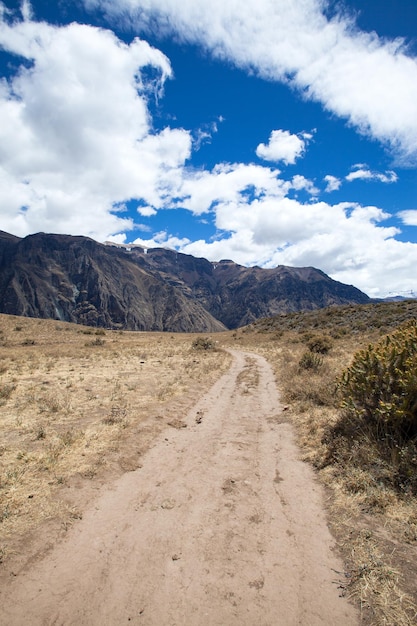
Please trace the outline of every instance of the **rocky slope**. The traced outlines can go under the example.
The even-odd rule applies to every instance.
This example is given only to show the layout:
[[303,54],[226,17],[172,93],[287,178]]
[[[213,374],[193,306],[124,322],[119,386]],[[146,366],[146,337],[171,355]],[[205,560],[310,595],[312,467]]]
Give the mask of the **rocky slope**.
[[191,295],[228,328],[234,328],[248,324],[259,318],[272,316],[277,314],[305,310],[312,310],[337,304],[364,303],[371,301],[367,295],[355,288],[333,280],[321,271],[313,268],[297,268],[282,266],[270,269],[264,269],[257,267],[244,267],[229,260],[224,260],[216,263],[164,249],[150,249],[146,255],[133,249],[131,254],[150,270],[158,270],[163,278],[184,292]]
[[196,332],[212,332],[241,326],[260,318],[291,311],[316,309],[334,304],[365,303],[370,299],[357,289],[334,281],[320,271],[313,268],[293,268],[281,266],[273,269],[247,268],[229,261],[215,263],[161,248],[145,250],[141,248],[100,244],[88,238],[39,233],[22,239],[0,231],[0,313],[58,319],[95,326],[136,330],[150,330]]

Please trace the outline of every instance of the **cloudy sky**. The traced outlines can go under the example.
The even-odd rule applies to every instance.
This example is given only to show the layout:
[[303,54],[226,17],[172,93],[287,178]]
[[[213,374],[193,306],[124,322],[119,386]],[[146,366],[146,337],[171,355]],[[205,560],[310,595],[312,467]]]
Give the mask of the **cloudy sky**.
[[417,292],[417,1],[409,0],[197,0],[37,0],[21,2],[9,0],[0,3],[0,229],[22,237],[39,231],[89,236],[97,240],[168,247],[213,260],[228,258],[244,265],[316,266],[337,280],[357,286],[371,296]]

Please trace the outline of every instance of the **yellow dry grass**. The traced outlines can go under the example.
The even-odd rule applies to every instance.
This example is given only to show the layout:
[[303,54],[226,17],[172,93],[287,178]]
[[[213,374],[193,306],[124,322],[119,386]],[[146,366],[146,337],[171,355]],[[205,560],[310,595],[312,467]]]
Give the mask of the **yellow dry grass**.
[[[106,331],[57,322],[1,315],[0,320],[0,559],[7,559],[22,539],[48,520],[58,521],[64,529],[82,514],[76,500],[67,497],[68,485],[84,486],[136,468],[153,438],[165,428],[183,428],[183,415],[228,366],[231,357],[222,350],[194,350],[196,335]],[[303,458],[313,465],[326,488],[330,525],[345,558],[346,571],[336,574],[343,592],[360,604],[363,624],[408,626],[417,622],[415,581],[417,577],[417,503],[373,482],[363,467],[345,468],[327,463],[326,431],[337,421],[339,414],[335,393],[335,379],[350,362],[356,351],[379,338],[407,316],[415,314],[414,304],[376,307],[378,314],[375,322],[371,308],[354,307],[349,316],[342,310],[300,314],[235,331],[209,336],[218,348],[233,347],[260,353],[272,363],[287,411],[285,415],[295,426]],[[315,370],[299,366],[314,334],[331,336],[331,350],[319,356],[321,362]],[[245,372],[240,383],[249,387],[253,382]]]
[[46,520],[58,520],[64,528],[81,514],[76,504],[67,498],[65,487],[75,481],[81,484],[92,479],[137,468],[140,464],[140,457],[158,432],[181,419],[185,412],[228,366],[231,357],[222,351],[192,349],[192,335],[109,331],[98,330],[59,322],[0,315],[0,465],[0,561],[15,550],[20,540]]

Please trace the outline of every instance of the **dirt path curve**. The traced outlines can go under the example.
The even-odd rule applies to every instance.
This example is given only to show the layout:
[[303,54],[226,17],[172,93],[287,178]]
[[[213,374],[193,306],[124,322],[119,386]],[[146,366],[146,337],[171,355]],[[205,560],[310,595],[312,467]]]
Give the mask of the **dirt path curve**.
[[290,426],[283,418],[271,368],[261,356],[234,351],[232,367],[195,406],[185,419],[189,427],[168,430],[144,457],[143,467],[124,476],[104,491],[68,534],[46,557],[15,578],[9,588],[3,590],[0,613],[3,625],[32,625],[117,626],[130,624],[150,626],[327,626],[359,624],[356,613],[344,598],[339,597],[336,572],[343,567],[332,552],[332,540],[326,525],[319,489],[308,466],[299,461]]

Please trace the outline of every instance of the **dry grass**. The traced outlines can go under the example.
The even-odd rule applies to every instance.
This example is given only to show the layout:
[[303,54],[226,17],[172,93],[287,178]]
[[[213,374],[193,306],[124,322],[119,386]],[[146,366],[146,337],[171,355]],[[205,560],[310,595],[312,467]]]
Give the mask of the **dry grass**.
[[376,341],[406,320],[417,317],[417,302],[400,303],[342,307],[314,312],[292,314],[258,322],[247,328],[230,333],[224,344],[255,350],[267,358],[273,365],[283,402],[289,407],[285,414],[295,425],[303,458],[314,466],[329,495],[328,504],[330,524],[341,548],[346,564],[346,570],[343,574],[342,591],[357,602],[361,609],[363,624],[375,626],[389,625],[406,626],[417,623],[417,505],[416,498],[389,488],[386,481],[375,480],[375,474],[366,468],[378,464],[383,472],[381,460],[368,458],[375,450],[362,443],[361,454],[366,455],[366,462],[362,463],[360,454],[352,454],[351,465],[344,454],[343,463],[329,462],[329,433],[340,417],[339,399],[336,393],[336,379],[349,364],[357,351]]
[[[69,486],[90,484],[138,467],[144,451],[163,428],[183,428],[183,414],[228,366],[229,356],[221,350],[203,349],[206,342],[191,335],[103,331],[59,322],[0,316],[0,409],[1,413],[0,560],[7,559],[17,540],[49,519],[59,520],[65,529],[81,514],[76,502],[68,498]],[[355,467],[328,462],[327,432],[340,416],[334,380],[350,363],[354,353],[417,314],[417,302],[404,303],[343,307],[264,320],[246,329],[209,336],[216,345],[249,349],[264,355],[273,365],[284,403],[289,405],[285,415],[294,423],[304,459],[313,464],[328,493],[329,520],[345,557],[346,571],[339,574],[341,591],[360,603],[364,625],[408,626],[416,623],[417,535],[417,504],[415,498],[403,496],[377,481],[358,462]],[[245,371],[238,383],[249,389],[255,383]]]
[[1,430],[0,461],[1,467],[0,490],[0,561],[6,559],[18,544],[19,540],[48,520],[59,520],[64,528],[80,515],[76,503],[71,501],[69,485],[80,487],[90,481],[134,469],[140,465],[140,458],[153,438],[172,421],[179,422],[184,413],[227,367],[231,359],[226,352],[213,350],[195,351],[192,347],[193,336],[96,330],[59,322],[0,315],[0,392]]

